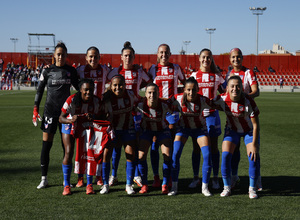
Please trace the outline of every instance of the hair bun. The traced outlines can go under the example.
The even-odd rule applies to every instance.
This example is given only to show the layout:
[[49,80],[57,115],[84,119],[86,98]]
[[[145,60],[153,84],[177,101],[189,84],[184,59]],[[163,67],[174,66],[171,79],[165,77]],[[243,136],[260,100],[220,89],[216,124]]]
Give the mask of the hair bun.
[[127,40],[124,44],[124,48],[131,48],[132,47],[130,42],[128,41]]

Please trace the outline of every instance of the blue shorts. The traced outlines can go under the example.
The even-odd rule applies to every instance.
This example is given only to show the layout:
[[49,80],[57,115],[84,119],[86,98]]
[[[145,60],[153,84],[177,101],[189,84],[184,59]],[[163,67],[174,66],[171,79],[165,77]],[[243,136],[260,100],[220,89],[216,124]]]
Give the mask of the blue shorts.
[[155,135],[157,139],[156,142],[157,143],[161,143],[159,142],[165,139],[171,139],[171,133],[169,129],[168,128],[161,131],[151,131],[149,130],[143,131],[141,135],[140,134],[140,139],[143,139],[149,141],[151,144],[153,140],[153,138]]
[[115,137],[113,141],[113,143],[117,143],[119,141],[124,142],[133,141],[131,140],[136,140],[136,131],[134,129],[130,129],[128,130],[115,130]]
[[179,112],[173,112],[172,114],[168,112],[167,111],[166,117],[166,121],[167,119],[168,123],[172,125],[178,122],[179,120]]
[[208,136],[212,137],[216,137],[220,136],[222,132],[221,129],[221,123],[218,111],[217,110],[215,111],[208,116],[206,118],[205,116],[208,133]]
[[190,136],[193,138],[197,138],[196,139],[200,138],[204,136],[208,136],[208,133],[206,129],[197,129],[183,128],[179,128],[176,133],[176,136],[181,136],[187,138]]
[[[236,146],[240,142],[240,138],[244,137],[244,142],[247,147],[247,143],[248,144],[253,142],[253,130],[250,131],[245,133],[237,133],[237,132],[232,130],[228,128],[225,128],[225,132],[223,141],[229,141],[235,144]],[[260,145],[260,137],[258,137],[258,142]]]
[[61,133],[67,134],[71,134],[72,126],[72,124],[62,124]]

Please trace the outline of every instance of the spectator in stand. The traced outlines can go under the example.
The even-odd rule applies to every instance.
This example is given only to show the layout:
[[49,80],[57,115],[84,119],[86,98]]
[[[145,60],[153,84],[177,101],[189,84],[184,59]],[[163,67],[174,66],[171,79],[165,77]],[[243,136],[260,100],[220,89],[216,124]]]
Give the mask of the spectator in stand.
[[257,67],[256,65],[253,70],[254,73],[260,72],[259,71]]
[[272,65],[269,65],[268,70],[270,72],[275,74],[275,70],[270,66]]
[[33,76],[31,82],[32,80],[33,85],[35,88],[36,89],[37,89],[38,81],[38,74],[35,73]]
[[0,75],[2,73],[4,65],[4,61],[1,57],[0,62]]
[[283,80],[282,75],[279,80],[280,85],[280,89],[283,89],[284,79]]

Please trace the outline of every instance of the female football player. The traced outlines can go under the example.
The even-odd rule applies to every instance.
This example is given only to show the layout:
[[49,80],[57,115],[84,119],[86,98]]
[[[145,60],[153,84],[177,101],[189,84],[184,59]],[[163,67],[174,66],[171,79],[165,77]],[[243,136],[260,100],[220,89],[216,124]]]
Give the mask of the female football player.
[[139,192],[143,194],[148,192],[148,182],[147,177],[148,173],[147,158],[148,151],[152,144],[153,138],[155,135],[157,144],[161,147],[161,151],[163,155],[164,160],[163,165],[163,173],[162,194],[169,194],[168,183],[170,176],[171,164],[170,151],[172,143],[171,138],[171,134],[165,119],[168,112],[171,113],[171,111],[167,104],[162,101],[159,97],[159,88],[155,83],[151,83],[146,86],[145,99],[137,104],[137,109],[138,113],[136,113],[141,115],[141,126],[142,132],[140,136],[139,147],[139,159],[138,164],[139,170],[141,174],[142,182],[143,186]]
[[43,131],[43,142],[41,154],[41,163],[42,179],[40,183],[37,187],[37,189],[45,188],[48,184],[47,174],[48,170],[50,150],[52,146],[54,137],[58,124],[61,132],[61,125],[58,120],[61,112],[61,109],[65,101],[70,95],[70,88],[72,84],[78,91],[78,80],[76,70],[72,67],[66,64],[67,54],[67,49],[64,43],[58,43],[55,48],[54,57],[55,63],[44,69],[43,70],[40,77],[40,81],[35,98],[33,114],[33,122],[36,127],[38,118],[40,121],[39,110],[39,106],[42,99],[45,87],[47,86],[47,94],[41,128]]
[[[126,192],[129,194],[134,194],[135,192],[132,187],[133,179],[134,175],[135,161],[136,137],[136,133],[134,128],[134,124],[132,112],[134,108],[134,103],[138,101],[134,94],[131,90],[126,90],[125,79],[122,75],[118,74],[113,77],[107,92],[104,95],[103,99],[104,99],[106,111],[110,113],[111,117],[112,125],[115,131],[116,137],[113,141],[114,148],[121,149],[122,145],[124,146],[126,157]],[[103,171],[103,181],[104,185],[100,193],[104,194],[108,193],[109,189],[108,174],[110,173]],[[110,165],[109,163],[103,163],[103,170],[107,170]]]
[[[192,73],[191,77],[192,76],[197,80],[199,87],[199,94],[209,98],[210,99],[214,98],[217,94],[218,89],[222,90],[225,89],[226,85],[225,81],[222,77],[217,68],[214,61],[212,53],[210,50],[205,48],[199,53],[200,69],[196,72]],[[221,133],[221,124],[219,114],[215,109],[204,109],[203,114],[206,120],[206,123],[211,144],[212,161],[213,171],[213,175],[212,188],[216,189],[220,188],[218,180],[219,167],[219,163],[220,157],[218,147],[218,137]],[[198,175],[199,175],[200,155],[200,151],[198,146],[194,146],[194,148],[192,156],[192,160],[194,172],[194,178],[192,182],[189,186],[191,188],[195,188],[200,182]]]
[[[100,119],[100,115],[101,101],[97,96],[93,95],[94,91],[94,84],[93,80],[89,79],[82,79],[79,84],[80,91],[75,94],[71,95],[66,101],[61,110],[62,111],[59,120],[60,123],[69,124],[75,123],[80,115],[86,115],[87,121],[91,121],[94,119]],[[94,194],[93,186],[92,185],[93,175],[96,175],[95,170],[99,172],[101,171],[100,164],[95,165],[94,163],[89,163],[87,157],[87,151],[91,150],[86,148],[87,140],[83,141],[83,146],[79,144],[80,140],[77,138],[77,143],[76,160],[75,169],[76,173],[82,174],[87,173],[87,181],[86,194]],[[64,181],[65,185],[63,195],[71,195],[70,182],[70,177],[72,166],[72,160],[74,149],[73,145],[65,145],[65,156],[63,162]],[[108,142],[101,141],[101,146],[103,149]],[[76,136],[81,138],[82,134],[76,135]],[[72,129],[76,131],[76,127],[83,125],[79,125]],[[105,125],[109,123],[106,121]],[[100,140],[97,140],[99,144]],[[95,167],[91,167],[94,165]]]
[[228,80],[226,93],[217,96],[213,101],[217,108],[225,112],[227,118],[224,137],[222,145],[222,158],[221,171],[224,185],[224,189],[220,196],[225,197],[230,196],[231,192],[231,163],[232,155],[241,137],[243,137],[247,150],[249,165],[249,177],[250,181],[249,188],[249,199],[255,199],[258,197],[256,193],[256,183],[259,169],[258,165],[259,157],[259,142],[260,144],[259,129],[260,129],[258,115],[259,115],[259,111],[255,103],[252,98],[243,92],[243,84],[241,78],[238,76],[231,76]]
[[[85,58],[86,60],[86,65],[82,65],[77,68],[78,77],[81,79],[85,78],[94,80],[94,89],[93,94],[101,98],[105,90],[105,85],[107,82],[107,76],[110,71],[110,69],[105,65],[103,65],[99,64],[100,58],[100,52],[98,48],[94,46],[92,46],[87,49]],[[83,176],[82,175],[78,175],[78,182],[75,187],[80,187],[84,186]],[[103,185],[101,177],[101,173],[98,173],[96,177],[97,185]],[[72,144],[69,141],[68,144]],[[99,172],[101,171],[100,169]]]
[[[185,77],[179,65],[178,64],[174,64],[169,61],[171,55],[171,51],[169,45],[165,44],[161,44],[158,48],[157,53],[157,60],[158,64],[150,66],[148,73],[152,78],[154,83],[159,86],[159,98],[167,99],[173,96],[178,93],[178,85],[180,80],[184,85]],[[158,169],[159,165],[159,159],[158,146],[154,140],[151,150],[151,161],[154,177],[153,187],[160,187],[160,181]],[[174,125],[178,120],[179,116],[178,112],[174,112],[172,115],[170,114],[167,115],[167,120],[169,124],[169,128],[171,129],[173,140],[175,133],[175,129]]]
[[180,157],[184,146],[189,136],[196,140],[198,145],[201,149],[203,157],[202,176],[203,174],[202,183],[202,193],[206,196],[210,196],[212,195],[209,190],[208,187],[211,171],[211,156],[207,131],[205,119],[202,116],[202,111],[206,108],[210,108],[210,101],[208,98],[198,94],[199,90],[198,83],[194,77],[190,77],[186,82],[184,87],[184,91],[182,94],[178,94],[174,96],[175,100],[173,105],[177,105],[181,113],[181,116],[179,122],[180,127],[177,132],[175,138],[173,147],[172,166],[172,187],[171,191],[168,195],[172,196],[177,194],[178,188],[178,179],[180,167]]
[[[250,69],[247,68],[242,65],[243,59],[242,51],[238,48],[234,48],[230,51],[230,55],[229,57],[231,65],[234,68],[227,74],[227,78],[234,75],[237,75],[241,77],[243,84],[243,89],[246,94],[253,98],[259,96],[259,89],[258,84],[255,73]],[[236,146],[232,159],[232,188],[234,188],[239,181],[238,172],[238,166],[240,159],[240,143]],[[262,190],[261,180],[260,173],[257,182],[259,191]]]
[[[130,42],[126,41],[123,48],[121,52],[121,56],[122,64],[119,68],[114,68],[108,75],[108,80],[110,80],[116,75],[121,74],[125,79],[126,89],[132,91],[136,97],[139,97],[139,92],[143,85],[143,84],[148,83],[152,80],[150,78],[139,65],[134,65],[135,51],[132,47]],[[118,180],[117,177],[117,172],[120,159],[121,155],[121,148],[114,148],[112,159],[112,174],[109,182],[110,186],[116,185]],[[134,181],[137,185],[141,187],[141,177],[139,176],[137,167],[136,165]]]

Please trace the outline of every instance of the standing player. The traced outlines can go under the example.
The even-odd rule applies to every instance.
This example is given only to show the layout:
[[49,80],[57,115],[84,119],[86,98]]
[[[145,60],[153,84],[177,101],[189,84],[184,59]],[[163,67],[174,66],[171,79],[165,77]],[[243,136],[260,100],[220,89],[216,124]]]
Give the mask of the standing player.
[[[147,73],[152,77],[154,84],[158,85],[159,91],[159,97],[164,99],[168,99],[178,93],[178,85],[180,80],[184,85],[185,77],[179,65],[177,64],[170,63],[169,58],[170,60],[171,52],[169,45],[165,44],[161,44],[158,48],[157,54],[157,58],[158,64],[156,65],[152,65]],[[159,159],[158,146],[154,141],[151,150],[151,161],[154,177],[153,187],[160,187],[160,181],[158,169],[159,165]],[[174,129],[174,125],[178,120],[179,114],[174,111],[173,115],[167,114],[167,120],[172,133],[175,133]]]
[[[94,46],[92,46],[87,49],[85,58],[86,60],[87,65],[82,65],[77,68],[78,77],[81,79],[85,78],[94,80],[94,89],[93,94],[101,98],[105,90],[105,85],[107,81],[107,76],[110,71],[110,69],[105,65],[101,65],[99,64],[100,58],[100,52],[98,48]],[[77,187],[82,187],[84,184],[83,177],[82,175],[78,175],[78,182],[76,186]],[[96,177],[97,185],[103,185],[101,178],[100,179],[101,174],[101,170],[99,170],[100,174],[99,172]],[[71,139],[70,135],[69,136]]]
[[250,182],[249,187],[249,199],[255,199],[258,197],[256,193],[256,185],[259,169],[258,162],[259,164],[259,145],[260,141],[259,132],[260,127],[259,124],[259,111],[255,103],[252,98],[243,92],[243,86],[241,78],[238,76],[232,76],[228,79],[227,92],[217,96],[213,101],[217,108],[224,111],[227,117],[224,138],[222,145],[222,160],[221,171],[224,185],[224,189],[220,196],[223,197],[231,196],[231,165],[232,155],[241,137],[243,137],[247,150],[249,165],[249,178]]
[[[200,64],[200,68],[198,72],[194,72],[191,76],[192,76],[197,80],[199,87],[199,94],[200,94],[210,99],[214,98],[217,94],[218,89],[222,90],[226,88],[226,83],[219,72],[214,62],[211,50],[204,48],[206,49],[201,50],[199,57]],[[208,135],[210,138],[212,158],[213,173],[214,177],[212,181],[212,189],[218,189],[220,188],[218,180],[219,167],[220,159],[220,154],[218,148],[218,138],[221,134],[221,124],[219,114],[215,109],[204,109],[203,114],[205,118],[208,131]],[[194,172],[194,178],[192,182],[189,186],[191,188],[195,188],[200,182],[198,175],[199,175],[200,155],[200,151],[198,146],[195,146],[195,142],[193,142],[193,149],[192,160]]]
[[[250,96],[252,98],[259,96],[259,89],[258,84],[255,73],[250,69],[247,68],[242,65],[243,59],[242,51],[238,48],[233,48],[230,52],[230,62],[233,69],[228,73],[226,78],[227,78],[234,75],[238,75],[242,79],[244,92]],[[234,151],[232,159],[232,187],[233,189],[240,180],[238,176],[238,167],[240,159],[240,142],[239,142]],[[262,189],[260,173],[258,179],[257,183],[258,185],[258,190],[261,191]]]
[[[62,111],[59,119],[59,123],[70,124],[77,122],[78,115],[86,114],[87,120],[85,121],[92,121],[98,115],[99,119],[100,111],[100,100],[97,96],[93,95],[94,89],[94,84],[93,80],[89,79],[82,79],[79,85],[80,91],[68,97],[61,110]],[[76,170],[83,175],[88,168],[87,177],[87,183],[86,194],[94,194],[92,183],[93,175],[90,175],[91,171],[91,167],[86,167],[87,159],[86,153],[90,150],[85,148],[87,144],[83,143],[84,147],[81,146],[78,140],[77,145],[77,156],[81,151],[83,154],[75,157],[77,158],[75,169]],[[63,195],[71,195],[70,182],[70,178],[72,166],[72,161],[74,149],[74,145],[65,145],[65,156],[63,162],[64,183],[65,183]],[[105,146],[102,142],[101,146]]]
[[[112,125],[115,131],[116,137],[113,141],[114,148],[120,149],[124,146],[126,157],[126,190],[127,194],[134,194],[135,192],[132,187],[133,179],[134,175],[135,161],[136,137],[136,133],[134,128],[134,124],[132,112],[134,107],[134,103],[138,101],[131,90],[126,90],[125,86],[125,78],[121,75],[115,75],[111,80],[110,86],[107,91],[104,95],[104,99],[106,111],[110,113],[111,117]],[[105,195],[109,190],[109,186],[106,174],[104,170],[103,181],[104,185],[100,193]],[[107,171],[109,164],[103,163],[103,169]]]
[[[139,65],[134,65],[135,52],[132,47],[130,42],[126,41],[123,48],[121,52],[121,59],[123,64],[118,68],[114,68],[108,75],[108,80],[111,80],[115,76],[119,74],[125,78],[126,89],[132,91],[136,97],[139,97],[139,92],[142,87],[142,83],[148,83],[152,80],[150,78]],[[112,159],[112,174],[109,182],[110,186],[117,184],[117,171],[121,155],[121,148],[114,148]],[[138,186],[142,187],[141,182],[141,177],[139,176],[137,166],[135,172],[134,182],[136,182]]]
[[143,186],[139,192],[143,194],[148,192],[148,182],[147,178],[148,174],[147,157],[148,151],[151,146],[154,135],[157,138],[156,141],[159,146],[161,146],[161,151],[163,155],[164,160],[163,165],[163,173],[162,194],[169,194],[168,183],[170,178],[171,164],[171,160],[170,155],[172,143],[171,138],[171,134],[168,127],[165,119],[168,112],[171,113],[171,111],[166,103],[163,102],[159,97],[159,89],[157,85],[153,83],[151,83],[146,86],[145,97],[146,97],[142,102],[138,103],[137,108],[138,112],[141,116],[141,126],[142,132],[140,137],[139,146],[139,159],[138,164],[139,170],[141,174],[142,182]]
[[58,43],[55,48],[54,56],[55,60],[55,64],[51,65],[47,68],[43,69],[40,77],[40,81],[35,98],[33,114],[33,122],[36,127],[38,118],[40,121],[39,110],[39,106],[42,99],[44,90],[47,85],[47,94],[41,128],[43,131],[43,144],[41,154],[41,163],[42,179],[40,183],[37,187],[37,189],[45,188],[48,184],[47,174],[48,170],[50,150],[52,146],[54,137],[58,124],[61,132],[61,125],[58,120],[60,115],[61,109],[65,101],[70,94],[70,90],[71,84],[78,90],[78,80],[76,70],[72,67],[66,64],[67,53],[67,49],[64,43]]
[[175,101],[172,105],[177,105],[181,113],[181,116],[179,122],[180,127],[177,132],[175,138],[173,147],[172,166],[172,190],[168,195],[172,196],[177,194],[178,188],[178,179],[180,167],[180,159],[183,148],[189,136],[190,136],[197,141],[197,144],[201,149],[203,156],[202,177],[202,193],[206,196],[210,196],[212,195],[209,190],[208,187],[211,171],[211,156],[207,131],[206,124],[205,120],[202,115],[202,111],[206,108],[210,108],[210,101],[208,98],[198,94],[199,89],[198,84],[194,77],[190,77],[186,82],[184,88],[184,93],[175,95]]

